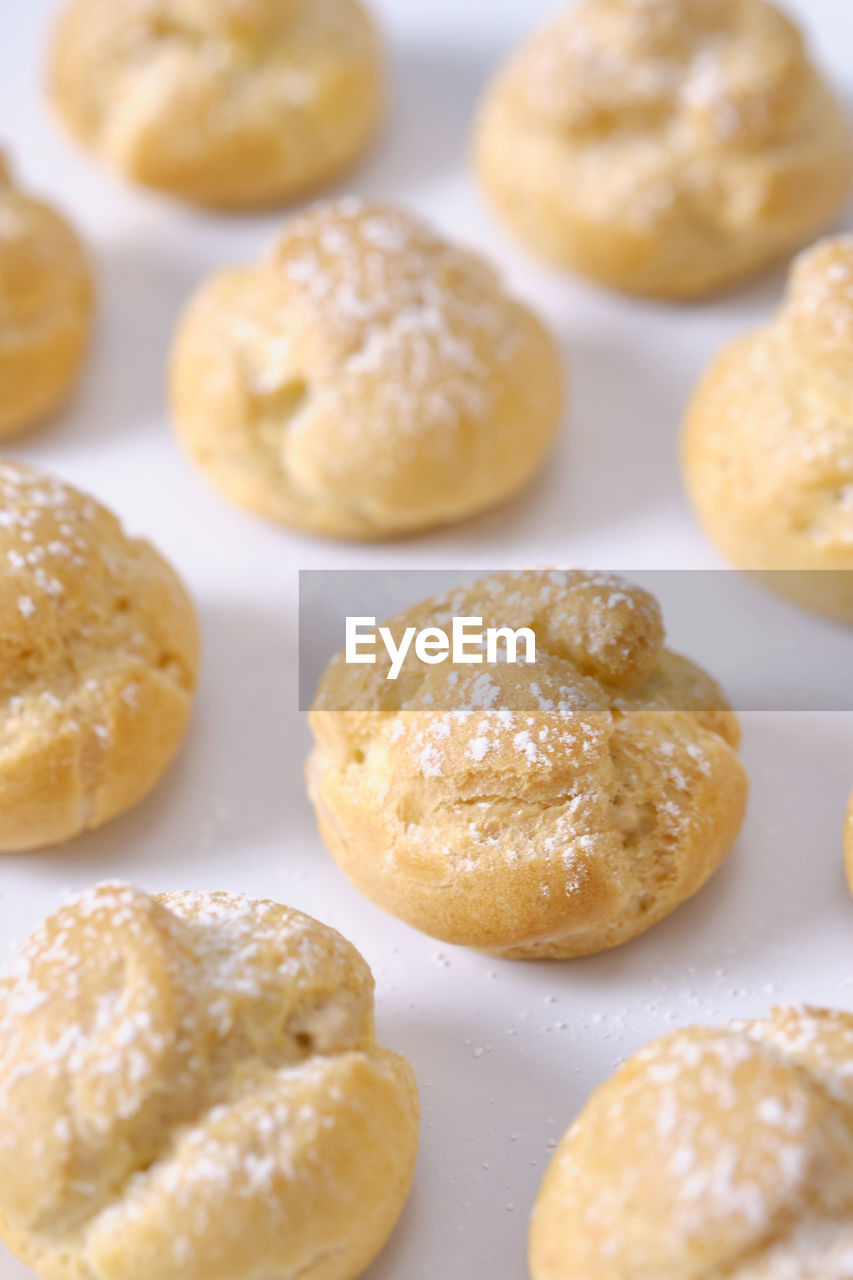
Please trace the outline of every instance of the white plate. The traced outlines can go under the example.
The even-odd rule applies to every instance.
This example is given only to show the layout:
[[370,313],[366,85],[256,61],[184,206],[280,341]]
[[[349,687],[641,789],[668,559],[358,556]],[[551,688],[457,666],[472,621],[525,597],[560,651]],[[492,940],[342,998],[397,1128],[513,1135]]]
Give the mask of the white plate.
[[[213,267],[258,256],[282,220],[275,216],[228,219],[201,215],[120,185],[68,145],[49,117],[40,87],[49,0],[5,1],[0,12],[0,137],[28,185],[61,201],[91,240],[102,282],[101,332],[85,385],[72,410],[44,430],[6,448],[92,491],[122,514],[130,530],[150,536],[182,570],[198,601],[206,633],[206,658],[194,729],[180,761],[153,797],[132,814],[61,850],[0,861],[0,945],[5,953],[71,890],[105,877],[124,877],[149,888],[232,888],[289,902],[337,926],[363,950],[378,978],[380,1037],[412,1059],[420,1081],[425,1119],[416,1188],[402,1222],[368,1280],[468,1280],[475,1275],[517,1280],[525,1274],[526,1218],[553,1142],[614,1064],[649,1038],[677,1024],[760,1012],[777,1001],[853,1003],[853,907],[841,872],[841,820],[853,779],[853,715],[769,712],[746,715],[744,757],[754,785],[749,819],[730,861],[706,890],[643,939],[599,958],[563,964],[511,965],[439,945],[375,911],[344,882],[316,835],[300,776],[309,737],[296,705],[296,576],[298,568],[500,568],[562,562],[620,569],[713,568],[719,563],[696,527],[681,490],[676,445],[682,403],[702,366],[728,335],[761,322],[781,294],[779,271],[731,299],[675,310],[613,297],[539,266],[504,236],[482,204],[465,166],[467,124],[481,84],[500,53],[554,4],[526,0],[375,0],[387,23],[397,70],[397,98],[387,138],[350,187],[362,193],[405,199],[449,231],[502,261],[512,286],[543,311],[561,338],[573,370],[575,403],[554,463],[535,486],[512,504],[470,523],[397,546],[351,547],[315,541],[266,526],[222,503],[173,448],[163,404],[162,374],[172,321],[191,288]],[[853,97],[853,7],[835,0],[797,0],[825,62]],[[800,618],[803,662],[817,665],[824,624]],[[22,1280],[29,1273],[2,1254],[0,1280]]]

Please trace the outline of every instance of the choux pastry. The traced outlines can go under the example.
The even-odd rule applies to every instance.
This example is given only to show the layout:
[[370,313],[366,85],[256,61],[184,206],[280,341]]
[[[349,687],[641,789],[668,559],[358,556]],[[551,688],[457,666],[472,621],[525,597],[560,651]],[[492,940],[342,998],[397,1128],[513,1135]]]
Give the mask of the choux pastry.
[[805,1008],[781,1008],[761,1020],[677,1031],[649,1045],[597,1091],[556,1151],[536,1201],[530,1236],[531,1280],[706,1280],[847,1280],[853,1255],[853,1089],[849,1067],[853,1050],[853,1017],[847,1013]]
[[308,783],[323,839],[348,878],[379,906],[435,938],[512,958],[563,958],[590,954],[621,943],[649,928],[701,887],[729,853],[742,822],[748,785],[736,753],[739,728],[714,680],[687,660],[664,649],[661,613],[653,597],[609,574],[506,573],[408,609],[385,625],[398,640],[407,628],[425,629],[450,616],[482,618],[487,627],[531,628],[537,640],[534,665],[425,665],[388,680],[388,660],[378,654],[373,666],[347,664],[341,654],[323,675],[310,719],[316,742],[308,764]]
[[58,22],[52,47],[51,80],[54,100],[68,128],[84,144],[129,179],[201,205],[236,210],[285,204],[339,175],[359,157],[376,133],[385,100],[384,60],[375,26],[358,0],[68,0]]
[[125,884],[101,884],[71,900],[34,933],[0,979],[0,1236],[41,1280],[347,1280],[361,1273],[386,1241],[409,1192],[417,1147],[419,1103],[410,1064],[375,1044],[371,971],[353,947],[334,931],[289,908],[228,893],[172,893],[152,897]]
[[93,308],[93,283],[86,254],[74,231],[54,209],[23,194],[15,185],[0,152],[0,378],[0,437],[8,436],[42,419],[65,401],[78,378],[90,338]]
[[510,225],[542,256],[617,290],[666,299],[693,299],[720,289],[810,241],[843,206],[853,181],[853,133],[843,108],[810,61],[801,34],[791,20],[765,0],[580,0],[520,48],[498,75],[482,106],[475,137],[476,164],[485,190]]
[[116,518],[94,500],[57,480],[7,460],[0,463],[0,852],[22,851],[53,844],[100,825],[135,804],[153,787],[178,749],[189,719],[196,674],[198,643],[194,610],[180,581],[166,561],[148,543],[127,538]]
[[318,206],[292,221],[273,250],[259,265],[221,273],[204,286],[188,308],[174,342],[171,378],[173,413],[179,436],[190,456],[227,497],[261,515],[314,533],[355,538],[391,536],[457,520],[494,505],[523,486],[540,465],[558,427],[562,404],[562,371],[555,344],[531,311],[505,294],[491,267],[443,239],[402,209],[347,199]]
[[853,623],[853,236],[827,240],[802,255],[793,268],[788,295],[776,317],[765,329],[731,342],[709,368],[689,407],[684,438],[684,462],[688,489],[701,520],[722,553],[738,567],[763,573],[770,585],[821,611]]

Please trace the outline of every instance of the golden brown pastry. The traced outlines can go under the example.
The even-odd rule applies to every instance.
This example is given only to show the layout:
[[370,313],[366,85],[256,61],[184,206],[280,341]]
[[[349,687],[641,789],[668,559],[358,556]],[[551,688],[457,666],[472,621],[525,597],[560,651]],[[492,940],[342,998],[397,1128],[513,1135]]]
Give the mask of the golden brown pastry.
[[530,1230],[531,1280],[765,1280],[849,1280],[853,1255],[853,1015],[827,1010],[782,1007],[759,1021],[677,1031],[651,1044],[597,1090],[557,1150],[539,1193]]
[[382,1247],[409,1193],[417,1147],[418,1109],[415,1082],[407,1061],[375,1045],[371,972],[354,948],[334,931],[289,908],[228,893],[175,893],[151,897],[125,884],[102,884],[71,900],[34,933],[0,979],[0,1235],[43,1280],[352,1280]]
[[9,461],[0,462],[0,852],[27,850],[56,843],[101,824],[136,803],[154,786],[176,752],[188,724],[198,661],[198,636],[193,608],[176,573],[150,544],[128,538],[115,517],[93,499],[53,478]]
[[555,344],[527,307],[507,296],[490,266],[443,240],[417,218],[400,209],[349,199],[317,207],[291,222],[272,252],[257,266],[220,273],[204,286],[189,307],[174,341],[171,378],[173,413],[179,437],[192,458],[226,496],[260,515],[319,534],[359,538],[390,536],[460,519],[496,504],[523,486],[539,467],[557,429],[562,405],[562,372]]
[[711,366],[695,394],[688,412],[684,440],[684,463],[688,488],[701,520],[725,556],[741,568],[762,572],[770,585],[823,612],[853,622],[853,236],[824,241],[803,255],[794,265],[787,300],[767,328],[730,343]]
[[736,753],[739,728],[718,687],[703,671],[663,647],[663,625],[655,598],[610,575],[559,573],[503,574],[412,608],[386,624],[398,641],[406,628],[424,629],[450,617],[482,617],[486,627],[532,628],[537,638],[535,665],[413,665],[389,682],[389,663],[381,652],[374,666],[353,666],[336,657],[322,679],[310,719],[316,743],[308,765],[308,785],[325,843],[352,882],[382,908],[436,938],[514,958],[560,958],[589,954],[622,943],[653,925],[702,886],[732,848],[743,817],[748,784]]
[[51,79],[54,100],[67,126],[76,137],[129,179],[203,205],[235,210],[287,203],[337,176],[357,159],[375,135],[385,102],[384,60],[375,26],[359,0],[68,0],[57,24],[52,50]]
[[803,245],[825,226],[845,202],[853,177],[853,134],[844,110],[811,62],[795,24],[766,0],[580,0],[520,48],[499,73],[481,108],[475,142],[476,162],[484,187],[509,224],[539,253],[558,264],[629,293],[676,299],[705,296]]
[[68,396],[79,375],[89,341],[93,308],[93,283],[86,254],[74,231],[54,209],[25,195],[15,186],[0,152],[0,437],[8,436],[36,422],[57,408]]

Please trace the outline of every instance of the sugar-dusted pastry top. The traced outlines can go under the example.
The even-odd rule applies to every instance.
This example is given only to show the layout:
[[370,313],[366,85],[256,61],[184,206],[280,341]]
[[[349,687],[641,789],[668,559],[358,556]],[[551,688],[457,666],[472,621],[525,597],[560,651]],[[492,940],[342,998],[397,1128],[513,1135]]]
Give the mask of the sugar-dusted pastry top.
[[764,1019],[722,1027],[681,1029],[649,1045],[595,1093],[558,1148],[539,1193],[531,1227],[530,1258],[532,1280],[563,1280],[573,1275],[598,1280],[684,1280],[848,1280],[853,1254],[853,1017],[847,1013],[804,1008],[780,1008]]
[[25,428],[51,412],[66,398],[78,376],[90,336],[93,305],[93,285],[87,257],[77,235],[57,211],[23,193],[14,182],[4,158],[0,152],[0,438]]
[[753,0],[582,0],[563,12],[523,48],[508,68],[506,91],[515,95],[520,110],[552,127],[568,128],[572,137],[599,141],[611,130],[620,126],[640,134],[673,125],[673,115],[695,142],[759,147],[783,137],[808,71],[802,37],[792,21],[772,5]]
[[853,236],[825,240],[801,256],[793,267],[786,301],[767,327],[729,344],[711,365],[693,398],[687,417],[684,448],[687,482],[700,517],[725,554],[742,568],[801,572],[803,584],[825,585],[825,608],[853,621],[853,256]]
[[674,296],[701,294],[733,280],[811,238],[843,203],[853,178],[853,135],[844,111],[811,63],[799,30],[781,10],[763,0],[578,0],[512,56],[484,100],[477,133],[477,158],[485,186],[506,216],[538,251],[620,289]]
[[105,821],[135,802],[156,782],[181,740],[189,718],[198,660],[198,636],[193,608],[176,573],[150,544],[126,536],[116,518],[96,501],[59,480],[14,462],[0,462],[0,850],[26,849],[56,842]]
[[131,179],[198,203],[234,209],[285,203],[337,175],[359,156],[376,132],[385,104],[384,59],[374,24],[359,0],[67,0],[55,29],[51,59],[51,85],[56,106],[69,128],[82,142]]
[[207,1280],[247,1278],[349,1280],[367,1265],[389,1232],[409,1190],[417,1142],[417,1096],[406,1061],[375,1046],[372,978],[360,955],[337,933],[290,909],[228,893],[175,893],[153,897],[121,883],[101,884],[71,900],[33,934],[0,978],[0,1233],[43,1280]]
[[853,344],[853,235],[845,234],[823,240],[802,254],[792,265],[786,300],[777,317],[780,341],[789,347],[792,358],[801,360],[805,374],[825,400],[828,409],[835,408],[849,419],[853,419],[853,372],[849,357]]
[[656,922],[704,883],[730,850],[742,820],[747,784],[736,754],[739,728],[718,687],[699,667],[664,649],[661,613],[654,598],[611,574],[504,573],[409,609],[386,624],[397,637],[408,627],[445,626],[451,617],[482,616],[485,626],[531,627],[537,635],[536,665],[419,666],[388,682],[388,662],[381,654],[375,666],[353,666],[336,657],[321,681],[311,720],[316,742],[308,767],[309,787],[326,843],[350,879],[381,906],[436,937],[515,957],[570,956],[594,952],[626,940]]
[[199,291],[179,327],[172,358],[172,399],[177,430],[191,456],[227,495],[261,514],[319,532],[348,536],[383,536],[459,518],[493,504],[522,485],[540,464],[557,428],[562,402],[562,375],[556,347],[536,318],[503,290],[495,272],[479,258],[451,244],[406,210],[348,199],[315,207],[291,222],[270,254],[256,266],[220,273]]

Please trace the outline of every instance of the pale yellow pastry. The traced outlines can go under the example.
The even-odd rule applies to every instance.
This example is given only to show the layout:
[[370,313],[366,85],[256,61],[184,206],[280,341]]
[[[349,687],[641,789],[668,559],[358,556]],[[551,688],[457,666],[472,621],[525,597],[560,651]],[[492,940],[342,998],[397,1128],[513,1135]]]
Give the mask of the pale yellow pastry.
[[391,1231],[410,1189],[417,1146],[419,1104],[410,1064],[375,1044],[372,976],[358,952],[336,932],[289,908],[228,893],[173,893],[153,897],[124,884],[102,884],[71,900],[34,933],[0,979],[0,1236],[44,1280],[351,1280],[369,1264]]
[[853,135],[843,107],[810,61],[800,33],[790,19],[765,0],[579,0],[511,57],[486,94],[475,134],[476,163],[484,188],[507,221],[534,250],[558,264],[625,292],[676,299],[705,296],[808,242],[844,205],[853,177]]
[[189,719],[198,657],[198,640],[194,610],[176,573],[149,543],[127,537],[116,518],[93,499],[51,477],[9,461],[0,461],[0,852],[21,851],[56,843],[99,825],[133,805],[153,787],[177,751]]
[[741,568],[764,572],[769,583],[820,610],[853,622],[853,236],[826,240],[803,255],[794,266],[786,302],[767,328],[731,342],[712,364],[694,396],[688,412],[684,440],[684,463],[688,488],[702,522],[725,556]]
[[562,371],[556,346],[532,312],[504,292],[493,269],[478,258],[446,242],[413,215],[394,207],[349,199],[316,207],[290,223],[272,252],[256,266],[221,273],[205,284],[190,305],[174,341],[171,375],[173,413],[179,437],[192,458],[226,496],[262,516],[317,533],[362,539],[400,534],[462,518],[492,506],[523,486],[542,463],[558,425],[562,404]]
[[628,940],[654,924],[700,888],[729,853],[742,821],[748,784],[736,753],[739,728],[717,685],[702,670],[664,648],[660,611],[653,597],[608,574],[508,573],[424,602],[386,623],[398,642],[407,627],[446,626],[449,617],[483,617],[485,627],[528,627],[536,632],[535,664],[413,665],[392,681],[383,651],[371,667],[334,659],[322,680],[310,719],[316,741],[308,766],[309,789],[326,844],[350,880],[379,906],[436,938],[515,958],[570,957],[593,953]]
[[88,260],[79,239],[64,218],[51,207],[27,196],[15,185],[0,152],[0,437],[8,436],[42,419],[65,401],[77,381],[90,337],[93,307],[93,284]]
[[781,1008],[759,1021],[677,1031],[649,1045],[595,1093],[556,1151],[537,1198],[530,1235],[531,1280],[849,1280],[853,1271],[853,1017],[848,1013],[806,1008]]
[[328,181],[352,165],[375,136],[385,103],[384,59],[375,25],[359,0],[66,0],[53,39],[50,74],[54,100],[67,126],[76,137],[127,178],[198,204],[234,210],[283,204]]

